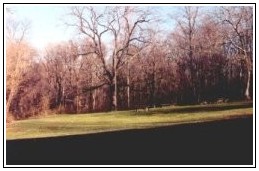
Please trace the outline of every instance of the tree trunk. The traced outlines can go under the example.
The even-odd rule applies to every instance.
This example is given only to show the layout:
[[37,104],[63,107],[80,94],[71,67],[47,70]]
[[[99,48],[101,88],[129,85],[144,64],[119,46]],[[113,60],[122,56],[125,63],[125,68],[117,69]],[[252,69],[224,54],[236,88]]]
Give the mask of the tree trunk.
[[251,99],[249,90],[250,88],[251,72],[252,71],[248,70],[248,75],[247,82],[246,86],[245,95],[246,100],[250,100]]
[[9,113],[10,109],[11,103],[13,99],[15,92],[14,94],[14,90],[11,90],[11,91],[8,98],[6,106],[6,111],[7,115],[11,113]]
[[252,62],[247,54],[246,50],[245,52],[244,50],[245,54],[245,57],[247,69],[247,81],[246,85],[245,96],[246,100],[250,100],[251,99],[250,95],[250,91],[248,90],[250,90],[250,86],[251,74]]
[[76,113],[79,113],[79,96],[77,94],[76,99]]
[[112,93],[112,102],[113,108],[116,112],[117,110],[117,72],[115,68],[113,82],[114,89]]
[[76,80],[76,89],[77,87],[76,94],[77,92],[76,97],[76,113],[79,113],[79,101],[80,97],[79,99],[79,94],[78,81],[78,77]]
[[90,90],[89,92],[88,103],[88,112],[93,112],[93,95],[92,91],[94,90]]
[[127,101],[128,109],[130,109],[130,85],[128,84],[130,84],[129,80],[129,76],[128,75],[127,82]]
[[127,70],[128,68],[127,81],[127,101],[128,109],[130,109],[130,75],[129,62],[127,68],[128,66]]
[[58,101],[59,103],[58,111],[60,115],[62,113],[65,106],[64,104],[65,104],[64,92],[64,88],[60,86],[59,93]]
[[92,108],[94,112],[96,109],[96,90],[93,90],[92,99],[93,97],[93,101]]

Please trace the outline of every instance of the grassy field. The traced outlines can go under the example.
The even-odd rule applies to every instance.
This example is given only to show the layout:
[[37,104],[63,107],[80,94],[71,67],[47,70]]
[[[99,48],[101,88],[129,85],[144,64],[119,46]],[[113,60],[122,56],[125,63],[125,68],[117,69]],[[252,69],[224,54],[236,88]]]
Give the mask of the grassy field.
[[213,104],[205,105],[183,106],[169,106],[161,108],[153,108],[148,111],[142,110],[137,112],[133,110],[131,111],[122,111],[102,113],[86,114],[72,114],[52,115],[39,118],[33,118],[25,120],[15,121],[7,126],[7,140],[16,139],[48,137],[93,133],[119,130],[134,129],[140,129],[156,127],[170,125],[201,122],[241,117],[253,114],[253,106],[252,102],[234,102],[236,103]]

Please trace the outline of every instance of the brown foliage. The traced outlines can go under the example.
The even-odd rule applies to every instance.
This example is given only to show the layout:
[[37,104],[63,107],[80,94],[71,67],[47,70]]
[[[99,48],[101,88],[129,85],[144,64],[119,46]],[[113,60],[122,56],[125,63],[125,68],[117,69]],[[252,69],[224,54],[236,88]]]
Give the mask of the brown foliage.
[[[156,28],[151,21],[152,16],[149,12],[137,7],[108,7],[102,12],[94,7],[73,7],[70,14],[75,18],[71,24],[76,27],[81,34],[81,41],[73,40],[49,46],[41,57],[34,60],[37,53],[25,39],[8,39],[6,56],[7,68],[6,78],[7,82],[7,122],[11,122],[14,118],[18,119],[37,116],[52,113],[81,113],[101,111],[108,111],[114,109],[130,109],[136,106],[161,106],[161,104],[206,103],[215,102],[221,98],[233,100],[241,99],[250,97],[252,90],[252,53],[253,45],[251,41],[253,36],[251,30],[251,8],[217,8],[216,13],[203,13],[201,8],[187,7],[183,9],[182,17],[178,17],[176,21],[176,27],[171,29],[168,33]],[[228,21],[223,22],[222,17],[227,17]],[[109,36],[109,40],[105,40],[105,36]],[[241,24],[236,28],[239,20]],[[88,14],[88,18],[83,14]]]

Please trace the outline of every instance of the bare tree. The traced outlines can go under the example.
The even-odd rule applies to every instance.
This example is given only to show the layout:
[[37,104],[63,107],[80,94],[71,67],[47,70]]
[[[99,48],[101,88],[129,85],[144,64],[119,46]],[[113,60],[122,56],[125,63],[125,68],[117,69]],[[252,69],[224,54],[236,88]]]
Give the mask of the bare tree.
[[192,89],[191,94],[193,95],[192,99],[197,98],[197,89],[195,81],[196,81],[196,73],[195,58],[198,56],[195,54],[197,51],[197,37],[198,23],[199,11],[199,7],[186,6],[188,7],[182,7],[182,12],[179,17],[175,18],[175,16],[172,16],[175,21],[176,19],[177,24],[176,30],[172,33],[177,43],[176,44],[181,51],[182,55],[180,56],[186,65],[185,71],[186,79],[189,79],[188,83],[191,89]]
[[228,33],[227,31],[225,35],[228,40],[229,43],[235,48],[240,62],[244,62],[246,66],[247,73],[246,86],[244,94],[246,99],[251,99],[250,92],[249,93],[251,78],[252,67],[253,41],[253,7],[248,7],[250,6],[244,7],[245,6],[241,7],[221,7],[221,10],[219,11],[221,19],[222,20],[224,25],[228,28]]
[[[104,11],[100,12],[101,8],[87,7],[73,7],[70,14],[76,18],[76,23],[70,25],[74,26],[84,35],[91,41],[92,50],[82,55],[95,54],[99,60],[102,65],[103,70],[103,74],[107,82],[110,86],[110,90],[112,95],[111,98],[112,105],[114,110],[117,110],[117,94],[118,88],[117,82],[118,70],[126,64],[128,50],[130,46],[134,46],[135,43],[145,42],[145,38],[143,35],[143,30],[142,26],[149,21],[148,17],[150,17],[146,11],[133,7],[107,7]],[[109,46],[109,50],[105,52],[104,46],[105,40],[107,43],[107,39],[111,40]]]
[[9,20],[7,20],[7,25],[6,32],[7,30],[6,57],[6,62],[7,68],[6,72],[7,82],[7,94],[8,92],[6,107],[7,114],[8,114],[10,110],[11,104],[19,88],[20,84],[23,80],[24,79],[24,75],[29,68],[30,65],[33,58],[36,54],[36,52],[26,41],[25,37],[27,33],[29,28],[29,24],[28,23],[24,23],[13,19],[14,18],[9,18]]
[[135,107],[177,103],[200,103],[205,101],[216,102],[218,98],[230,98],[230,100],[251,99],[253,59],[253,7],[224,7],[214,8],[216,12],[208,12],[205,7],[184,7],[176,11],[180,14],[172,16],[176,24],[173,30],[164,31],[160,22],[152,22],[159,20],[144,7],[129,7],[125,6],[103,7],[78,6],[70,8],[70,17],[66,18],[68,25],[74,27],[79,33],[79,37],[69,41],[51,45],[46,48],[45,54],[39,54],[44,58],[33,58],[38,54],[27,41],[26,37],[28,33],[29,23],[15,20],[11,10],[7,19],[6,36],[6,62],[7,66],[6,81],[6,102],[7,114],[19,118],[24,118],[44,113],[56,112],[61,113],[78,113],[126,109]]

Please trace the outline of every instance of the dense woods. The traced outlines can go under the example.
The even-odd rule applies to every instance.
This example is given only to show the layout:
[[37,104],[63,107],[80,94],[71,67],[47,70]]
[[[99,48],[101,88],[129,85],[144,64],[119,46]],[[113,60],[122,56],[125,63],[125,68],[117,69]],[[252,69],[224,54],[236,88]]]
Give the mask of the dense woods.
[[[253,7],[248,6],[226,7],[210,7],[210,11],[205,7],[178,7],[178,12],[168,15],[166,19],[161,17],[150,8],[132,6],[128,7],[123,6],[105,7],[78,7],[69,8],[68,20],[65,24],[69,27],[74,28],[79,38],[47,47],[44,52],[39,52],[29,42],[26,35],[30,34],[30,27],[28,22],[18,21],[10,17],[12,12],[7,11],[6,22],[6,104],[7,120],[26,118],[31,116],[54,113],[84,113],[115,110],[134,109],[143,106],[160,106],[164,104],[197,104],[216,103],[219,99],[224,101],[247,100],[252,99],[253,93]],[[169,30],[165,30],[160,26],[167,20],[172,20],[175,24],[171,26]]]

